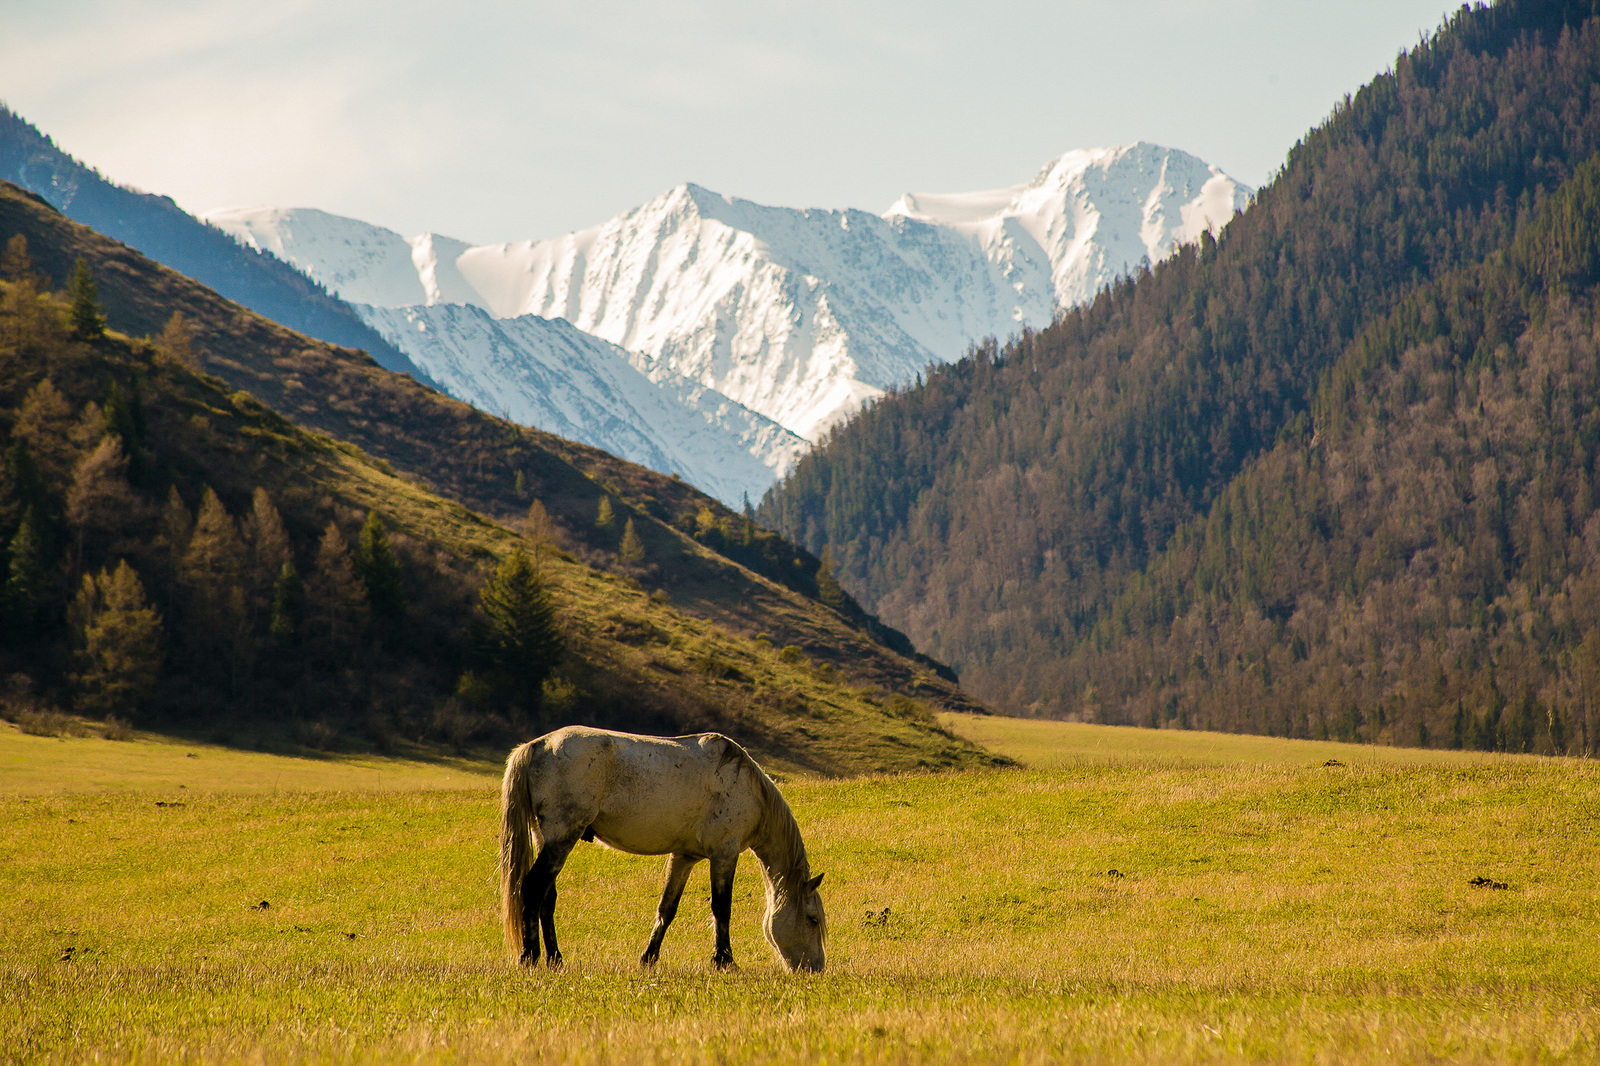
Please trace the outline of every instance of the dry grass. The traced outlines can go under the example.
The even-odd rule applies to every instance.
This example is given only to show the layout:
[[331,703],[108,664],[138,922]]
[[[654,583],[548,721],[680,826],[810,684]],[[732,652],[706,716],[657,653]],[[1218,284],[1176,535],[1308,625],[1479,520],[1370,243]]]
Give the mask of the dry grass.
[[[287,759],[141,741],[47,740],[0,732],[3,766],[32,765],[33,784],[0,797],[0,1059],[82,1061],[1020,1062],[1282,1062],[1593,1061],[1600,1056],[1600,918],[1599,767],[1564,760],[1503,760],[1492,765],[1218,762],[1084,757],[1059,768],[786,783],[825,885],[831,928],[829,972],[816,978],[779,975],[758,931],[760,880],[747,864],[737,883],[733,942],[744,972],[727,978],[710,971],[704,873],[697,872],[657,973],[641,975],[632,964],[648,931],[661,862],[584,846],[562,876],[563,973],[520,973],[502,960],[492,908],[494,778],[480,767]],[[101,791],[50,787],[41,746],[101,759]]]

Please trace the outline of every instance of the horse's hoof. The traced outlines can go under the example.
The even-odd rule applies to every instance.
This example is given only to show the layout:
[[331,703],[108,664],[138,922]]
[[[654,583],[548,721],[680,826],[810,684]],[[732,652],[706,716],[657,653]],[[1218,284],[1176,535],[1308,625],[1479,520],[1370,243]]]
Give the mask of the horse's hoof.
[[518,961],[520,966],[527,968],[531,968],[537,965],[539,961],[539,956],[536,951],[524,950]]
[[739,967],[733,959],[730,958],[726,959],[713,959],[714,967],[720,972],[727,973],[735,973],[739,972]]
[[658,960],[658,955],[647,953],[638,960],[642,969],[653,969]]
[[546,963],[547,967],[552,970],[557,970],[562,968],[563,964],[563,957],[558,953],[548,956]]

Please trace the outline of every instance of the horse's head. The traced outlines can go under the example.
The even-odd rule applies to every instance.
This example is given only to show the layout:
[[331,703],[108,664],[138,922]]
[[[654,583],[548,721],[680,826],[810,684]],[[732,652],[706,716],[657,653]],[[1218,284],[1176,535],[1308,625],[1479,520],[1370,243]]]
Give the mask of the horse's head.
[[792,972],[798,970],[821,972],[825,964],[826,917],[822,901],[817,891],[824,876],[819,874],[805,882],[798,891],[789,895],[768,913],[764,922],[766,937]]

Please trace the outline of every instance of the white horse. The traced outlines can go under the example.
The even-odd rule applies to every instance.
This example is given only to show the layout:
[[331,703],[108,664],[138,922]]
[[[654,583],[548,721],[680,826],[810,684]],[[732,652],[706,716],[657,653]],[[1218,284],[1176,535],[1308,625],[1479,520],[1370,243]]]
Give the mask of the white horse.
[[640,964],[654,965],[694,863],[710,861],[711,905],[717,935],[713,963],[720,969],[735,968],[728,931],[736,860],[747,847],[758,856],[766,882],[765,936],[789,970],[823,970],[826,917],[817,890],[823,875],[812,876],[799,828],[778,788],[740,745],[717,733],[662,738],[570,726],[520,745],[509,755],[503,781],[500,876],[505,939],[512,955],[522,964],[538,963],[542,928],[546,960],[552,968],[562,963],[554,926],[555,879],[578,840],[595,840],[626,853],[671,855],[654,928]]

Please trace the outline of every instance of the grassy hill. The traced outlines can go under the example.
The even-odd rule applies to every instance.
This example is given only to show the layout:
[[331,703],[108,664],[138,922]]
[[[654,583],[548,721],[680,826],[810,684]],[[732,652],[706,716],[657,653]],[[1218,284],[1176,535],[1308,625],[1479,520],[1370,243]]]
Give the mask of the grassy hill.
[[[225,379],[200,369],[181,337],[154,342],[117,332],[79,332],[66,305],[15,262],[0,289],[0,533],[7,550],[0,666],[8,715],[37,726],[74,707],[237,745],[394,748],[410,743],[499,744],[569,719],[664,732],[717,728],[744,741],[775,765],[827,773],[964,764],[989,757],[940,729],[925,704],[972,705],[927,665],[895,654],[842,614],[741,566],[616,496],[618,516],[634,516],[648,562],[620,569],[596,530],[567,536],[579,505],[594,508],[606,490],[520,428],[491,420],[349,353],[289,333],[74,225],[19,190],[0,190],[0,242],[22,232],[47,270],[74,254],[94,263],[111,318],[193,314],[200,347],[226,335],[234,355],[287,359],[302,372],[277,398],[315,384],[299,414],[335,427],[355,420],[419,465],[440,454],[442,478],[485,485],[517,466],[564,524],[566,550],[431,491],[420,477],[326,434],[302,428]],[[500,561],[519,548],[537,555],[556,609],[567,652],[536,705],[501,706],[461,680],[481,664],[475,634],[477,590]],[[131,565],[158,633],[146,658],[158,677],[104,659],[107,618],[127,625],[138,611],[111,609],[110,580],[120,560]],[[386,614],[355,579],[371,515],[386,537],[402,605]],[[281,563],[300,574],[304,591],[279,632]],[[240,374],[241,361],[211,354],[203,365]],[[394,394],[402,414],[395,430],[381,418]],[[164,309],[149,286],[170,286],[176,303]]]
[[10,931],[0,952],[0,1058],[8,1061],[293,1060],[813,1062],[1589,1062],[1600,1054],[1600,1015],[1591,978],[1600,962],[1594,765],[1573,760],[1478,754],[1444,762],[1435,754],[1335,745],[1341,766],[1301,741],[1216,736],[1215,760],[1173,758],[1172,749],[1103,754],[1130,737],[1188,742],[1205,736],[1044,723],[1027,752],[1042,768],[783,782],[824,885],[831,929],[827,973],[783,976],[761,938],[759,877],[740,871],[731,930],[741,974],[713,973],[702,874],[695,879],[655,972],[635,968],[659,890],[660,861],[580,845],[562,878],[563,972],[520,973],[503,958],[493,907],[495,776],[409,759],[292,759],[135,737],[108,763],[109,740],[32,738],[0,725],[0,919]]

